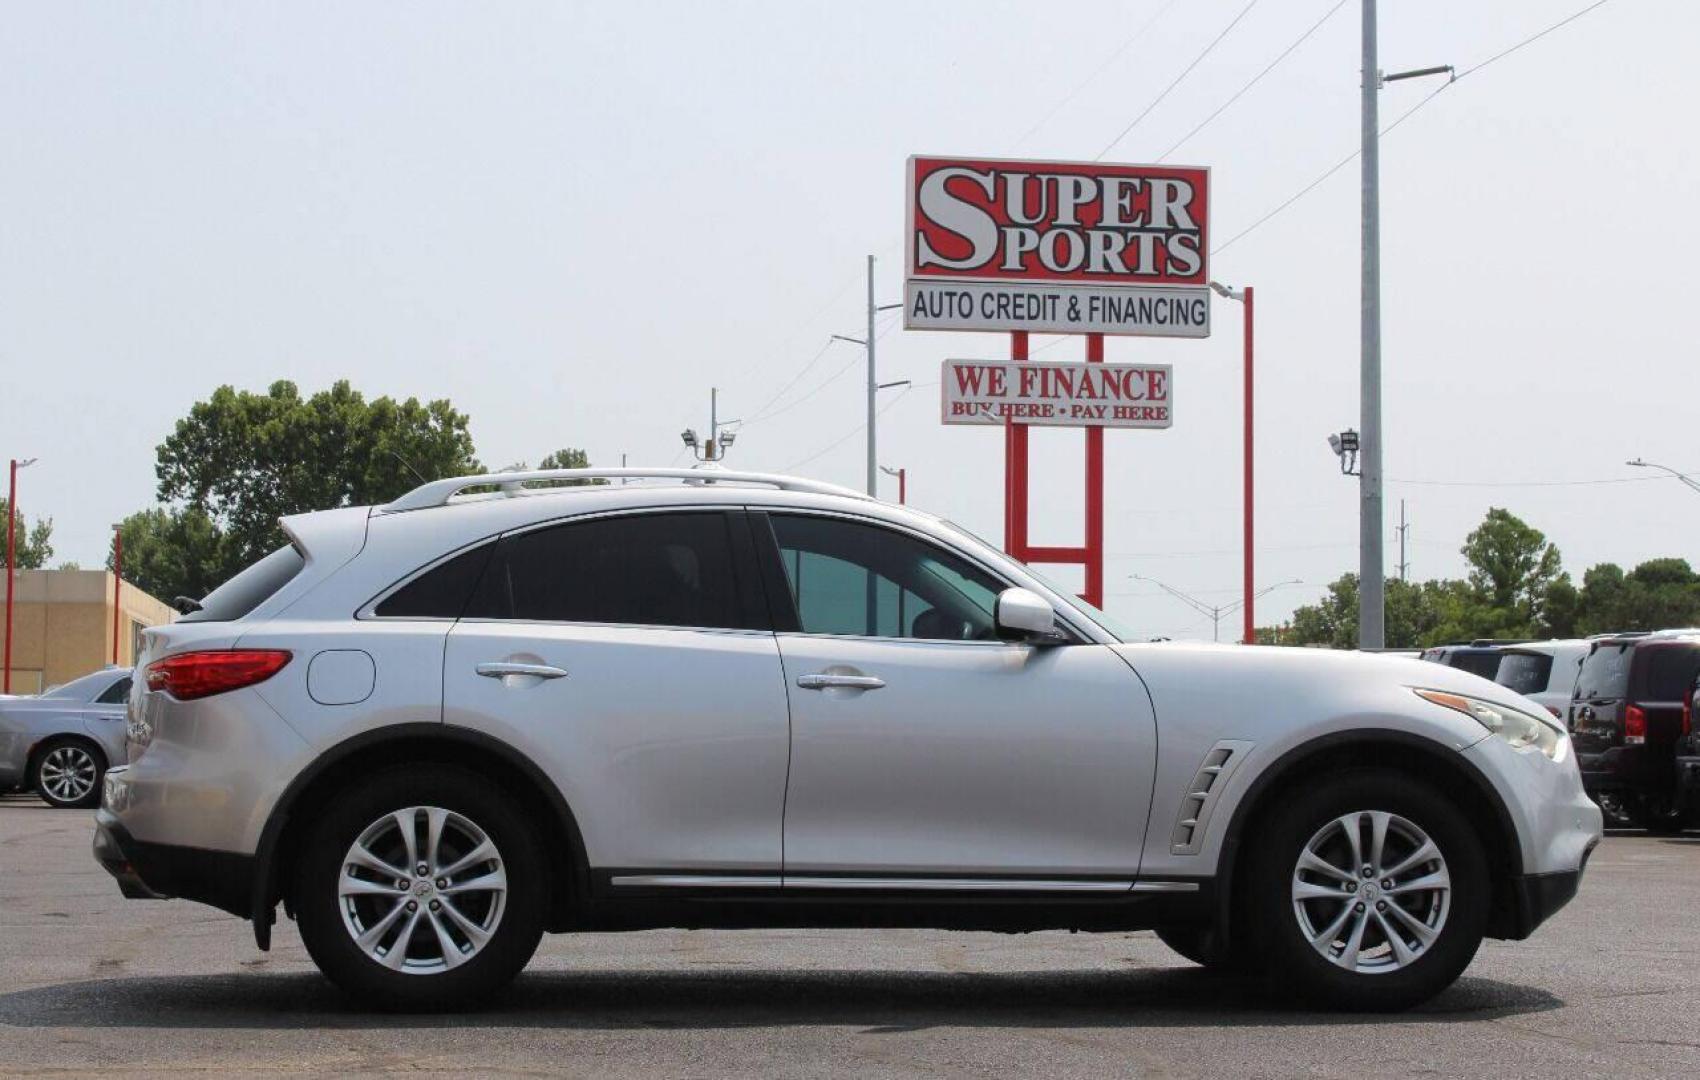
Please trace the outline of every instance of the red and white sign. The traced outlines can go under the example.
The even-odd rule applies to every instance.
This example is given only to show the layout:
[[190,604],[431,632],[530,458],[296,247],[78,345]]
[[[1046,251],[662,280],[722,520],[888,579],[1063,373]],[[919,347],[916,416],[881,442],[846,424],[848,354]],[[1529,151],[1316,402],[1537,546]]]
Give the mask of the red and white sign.
[[909,158],[905,329],[1029,331],[1187,337],[1209,336],[1208,168],[1020,161],[915,156]]
[[942,376],[942,421],[947,424],[1001,425],[1008,423],[1060,426],[1166,428],[1172,425],[1172,373],[1170,365],[1142,365],[1072,362],[1014,362],[953,359],[944,361]]

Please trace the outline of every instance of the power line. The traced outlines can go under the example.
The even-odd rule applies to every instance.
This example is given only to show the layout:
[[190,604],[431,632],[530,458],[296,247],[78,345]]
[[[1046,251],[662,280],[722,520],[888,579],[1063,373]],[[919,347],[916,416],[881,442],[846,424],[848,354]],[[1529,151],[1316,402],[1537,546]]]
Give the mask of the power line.
[[[1525,47],[1609,2],[1609,0],[1595,0],[1595,2],[1457,74],[1454,78],[1428,94],[1378,133],[1378,138],[1384,137],[1399,126],[1452,85]],[[1260,218],[1213,249],[1211,255],[1220,253],[1288,208],[1361,155],[1361,148],[1352,152]]]
[[1094,160],[1101,160],[1161,103],[1214,49],[1257,4],[1260,0],[1250,0],[1228,24],[1137,116],[1124,127],[1120,133],[1095,156]]
[[1631,477],[1574,480],[1546,480],[1524,481],[1425,480],[1389,478],[1387,482],[1417,486],[1503,488],[1514,487],[1564,487],[1620,484],[1667,480],[1673,478],[1666,476],[1639,476]]
[[[772,409],[768,408],[794,385],[825,352],[824,347],[811,363],[749,419],[736,422],[740,428],[769,420],[794,409],[840,379],[852,369],[864,362],[865,356],[860,353],[853,356],[839,369],[826,379],[787,404]],[[876,340],[882,340],[896,325],[895,319],[891,319],[876,335]],[[841,337],[829,340],[828,345],[843,340]]]
[[1162,162],[1201,131],[1236,102],[1309,38],[1343,6],[1346,0],[1338,0],[1335,4],[1250,80],[1155,160]]
[[1178,1],[1168,0],[1153,14],[1103,62],[1063,98],[1050,108],[1045,114],[1017,139],[1014,145],[1019,146],[1032,137],[1060,111],[1101,75],[1133,45],[1143,38],[1147,30]]
[[[783,467],[778,471],[788,473],[818,459],[864,431],[867,425],[863,423],[858,425],[841,437],[807,457]],[[914,387],[906,387],[873,414],[877,419],[905,397]]]

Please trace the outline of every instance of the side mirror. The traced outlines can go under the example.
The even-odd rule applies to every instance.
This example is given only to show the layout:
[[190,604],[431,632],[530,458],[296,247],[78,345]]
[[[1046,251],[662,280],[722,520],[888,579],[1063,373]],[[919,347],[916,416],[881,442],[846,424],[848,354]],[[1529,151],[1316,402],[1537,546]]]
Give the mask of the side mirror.
[[1056,628],[1056,614],[1051,604],[1042,597],[1028,589],[1016,587],[1004,590],[997,598],[994,613],[995,624],[1000,636],[1008,640],[1056,642],[1062,640]]

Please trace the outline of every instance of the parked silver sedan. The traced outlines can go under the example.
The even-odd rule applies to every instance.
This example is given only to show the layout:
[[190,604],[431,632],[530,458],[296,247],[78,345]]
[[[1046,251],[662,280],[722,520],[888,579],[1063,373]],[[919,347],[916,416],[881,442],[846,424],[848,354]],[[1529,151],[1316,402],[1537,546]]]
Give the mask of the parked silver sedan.
[[109,764],[125,760],[125,705],[132,684],[131,669],[110,667],[52,688],[40,695],[0,698],[0,791],[26,786],[33,788],[48,805],[64,808],[93,807],[99,803],[102,778]]

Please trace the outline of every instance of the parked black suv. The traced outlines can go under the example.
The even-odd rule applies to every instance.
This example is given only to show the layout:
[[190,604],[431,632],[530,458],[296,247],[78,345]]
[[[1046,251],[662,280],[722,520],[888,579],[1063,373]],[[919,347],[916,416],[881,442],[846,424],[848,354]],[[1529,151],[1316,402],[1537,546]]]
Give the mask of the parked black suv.
[[1478,642],[1469,644],[1455,644],[1432,647],[1423,651],[1418,658],[1463,670],[1489,680],[1494,680],[1502,655],[1497,645]]
[[1677,745],[1684,732],[1684,705],[1700,672],[1700,635],[1620,634],[1596,641],[1583,661],[1569,711],[1568,723],[1587,792],[1595,798],[1612,801],[1631,822],[1655,831],[1678,831],[1691,815],[1677,800]]

